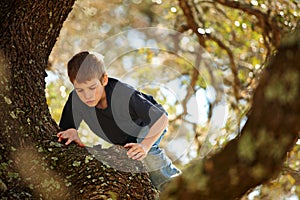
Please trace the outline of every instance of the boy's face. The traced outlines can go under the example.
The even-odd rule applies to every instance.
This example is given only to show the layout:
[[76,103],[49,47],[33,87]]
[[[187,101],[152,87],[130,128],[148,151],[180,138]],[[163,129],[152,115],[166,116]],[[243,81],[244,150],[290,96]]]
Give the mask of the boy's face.
[[88,81],[82,83],[78,83],[75,79],[73,84],[76,92],[78,95],[81,101],[83,102],[90,107],[95,107],[102,98],[103,97],[105,97],[104,88],[105,85],[101,83],[98,79],[95,78]]

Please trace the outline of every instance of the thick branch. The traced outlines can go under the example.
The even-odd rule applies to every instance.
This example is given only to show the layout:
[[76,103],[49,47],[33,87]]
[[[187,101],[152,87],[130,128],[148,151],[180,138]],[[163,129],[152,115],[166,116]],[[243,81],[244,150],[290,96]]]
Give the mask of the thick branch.
[[[280,29],[274,19],[270,19],[270,16],[266,13],[264,13],[261,11],[248,4],[244,4],[239,2],[240,1],[222,0],[218,0],[214,1],[225,6],[236,9],[240,10],[250,15],[252,15],[256,17],[259,22],[258,24],[262,29],[264,33],[263,35],[268,38],[271,42],[273,46],[277,48],[279,46],[281,38],[282,37]],[[270,37],[269,35],[270,31],[272,33]],[[265,46],[269,46],[268,44]]]
[[298,122],[300,117],[300,65],[299,61],[300,53],[300,33],[299,31],[293,39],[283,44],[279,49],[277,54],[272,60],[266,70],[254,95],[252,111],[247,122],[242,131],[242,135],[228,143],[224,149],[212,157],[196,161],[179,177],[175,181],[168,185],[167,191],[163,194],[162,199],[166,199],[170,198],[175,199],[233,199],[242,196],[245,192],[254,187],[265,182],[278,174],[283,165],[287,153],[293,146],[299,137],[300,125]]

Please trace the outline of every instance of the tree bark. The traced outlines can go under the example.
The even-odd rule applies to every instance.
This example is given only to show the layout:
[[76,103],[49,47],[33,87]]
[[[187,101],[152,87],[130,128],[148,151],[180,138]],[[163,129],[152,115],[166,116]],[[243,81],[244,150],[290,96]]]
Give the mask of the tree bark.
[[[0,162],[0,196],[10,199],[33,199],[37,198],[50,199],[155,199],[158,193],[152,185],[147,173],[133,173],[118,171],[98,160],[109,156],[116,161],[127,158],[125,151],[122,147],[115,146],[107,151],[100,148],[91,155],[90,150],[73,145],[66,147],[57,142],[56,134],[58,130],[58,126],[50,115],[46,101],[45,92],[45,71],[50,53],[55,43],[64,22],[72,8],[74,0],[67,1],[61,0],[57,1],[39,0],[17,1],[5,0],[0,2],[0,67],[1,78],[0,83],[0,118],[1,122],[0,133],[0,149],[1,153]],[[124,167],[130,168],[143,167],[139,161],[128,161]]]
[[300,131],[300,126],[299,122],[300,116],[300,64],[299,60],[300,56],[300,30],[292,35],[289,36],[289,40],[284,41],[276,54],[267,67],[253,98],[253,108],[240,137],[229,142],[226,147],[216,154],[206,159],[194,161],[189,168],[184,171],[182,176],[170,183],[161,197],[161,199],[234,199],[243,195],[247,190],[265,182],[279,173],[282,167],[288,151],[290,151],[299,137]]

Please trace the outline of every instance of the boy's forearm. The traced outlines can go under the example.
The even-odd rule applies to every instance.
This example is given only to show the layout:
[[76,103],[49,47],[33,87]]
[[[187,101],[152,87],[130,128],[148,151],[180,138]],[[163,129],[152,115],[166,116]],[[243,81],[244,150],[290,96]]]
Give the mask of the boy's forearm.
[[167,127],[168,123],[168,118],[164,113],[152,126],[149,131],[147,135],[143,140],[141,143],[146,149],[147,151],[148,152],[152,146],[158,139],[161,135],[166,127]]

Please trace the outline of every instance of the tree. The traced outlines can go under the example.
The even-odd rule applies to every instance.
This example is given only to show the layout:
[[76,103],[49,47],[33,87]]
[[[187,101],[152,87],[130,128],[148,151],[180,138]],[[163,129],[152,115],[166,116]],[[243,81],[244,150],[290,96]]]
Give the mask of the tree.
[[[56,142],[56,135],[58,128],[55,122],[50,116],[44,93],[45,85],[45,71],[49,55],[64,21],[71,10],[74,1],[2,1],[1,7],[1,108],[1,153],[1,182],[5,191],[2,195],[10,199],[38,198],[51,199],[90,199],[94,198],[103,199],[109,198],[130,199],[152,199],[158,194],[151,184],[147,174],[135,174],[116,171],[92,157],[86,149],[80,149],[75,145],[68,148],[62,148],[62,145]],[[117,148],[114,152],[119,152],[114,156],[126,156],[125,151]],[[127,163],[128,167],[135,167],[141,165],[138,163]],[[99,151],[104,156],[112,152]]]
[[[0,105],[2,125],[0,129],[1,135],[1,184],[4,191],[3,195],[12,199],[18,199],[36,197],[59,199],[115,198],[124,199],[152,199],[157,196],[157,192],[151,185],[147,174],[135,174],[119,172],[101,163],[95,158],[90,156],[89,152],[74,145],[66,148],[56,142],[55,134],[58,130],[57,126],[49,114],[44,94],[45,84],[44,80],[47,61],[63,23],[72,8],[73,1],[66,2],[60,1],[51,2],[45,1],[17,2],[3,1],[1,5],[1,32],[0,46],[1,69],[0,73],[3,78],[0,83],[1,96]],[[187,172],[181,177],[171,183],[162,197],[178,199],[202,195],[203,199],[221,199],[241,196],[250,188],[268,179],[278,172],[284,159],[286,153],[293,145],[298,135],[299,104],[297,100],[299,96],[299,88],[289,87],[299,85],[299,65],[296,61],[299,54],[296,39],[281,48],[257,88],[252,110],[242,135],[229,143],[225,148],[215,155],[202,161],[195,161]],[[124,149],[115,146],[111,152],[119,152],[116,156],[124,156]],[[108,153],[102,150],[94,153],[104,157]],[[249,172],[252,176],[249,181],[241,182],[242,178],[248,177]],[[261,110],[273,110],[272,115]],[[266,152],[263,148],[268,148],[276,150]],[[279,144],[276,149],[268,146]],[[129,167],[139,165],[139,163],[132,163]],[[195,181],[195,175],[200,178]],[[267,136],[271,140],[264,140]],[[277,65],[284,62],[286,65]],[[287,129],[289,134],[284,134]]]

